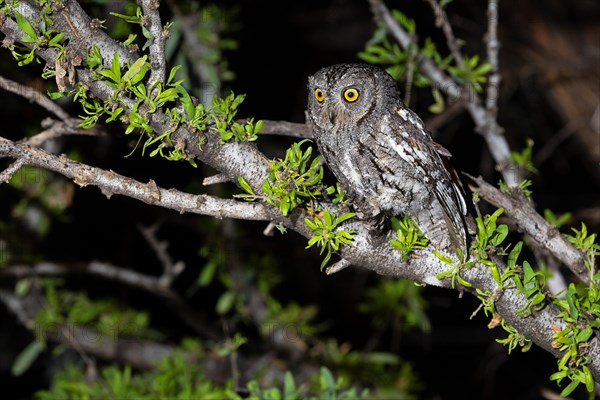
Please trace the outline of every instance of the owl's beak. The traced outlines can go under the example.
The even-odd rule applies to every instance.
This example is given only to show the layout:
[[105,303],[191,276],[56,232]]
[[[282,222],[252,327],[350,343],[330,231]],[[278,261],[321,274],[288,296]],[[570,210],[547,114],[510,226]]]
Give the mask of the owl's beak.
[[332,126],[334,126],[336,121],[337,115],[334,110],[332,110],[330,109],[328,113],[328,118]]

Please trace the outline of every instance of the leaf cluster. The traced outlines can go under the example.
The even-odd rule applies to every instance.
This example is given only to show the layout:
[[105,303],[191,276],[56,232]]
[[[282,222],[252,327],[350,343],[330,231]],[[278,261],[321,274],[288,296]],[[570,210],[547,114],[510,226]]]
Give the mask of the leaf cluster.
[[[471,56],[463,55],[460,63],[455,60],[452,54],[444,56],[440,53],[435,44],[428,36],[421,47],[413,41],[405,51],[396,43],[387,39],[386,25],[380,24],[375,31],[373,36],[367,43],[364,51],[358,53],[358,57],[367,62],[374,64],[388,65],[387,71],[395,80],[405,80],[417,87],[431,87],[434,102],[429,109],[432,113],[441,113],[445,107],[445,102],[439,88],[433,87],[430,79],[416,68],[417,61],[423,57],[431,59],[440,70],[448,73],[462,86],[470,86],[477,92],[482,91],[482,84],[487,81],[487,74],[491,69],[491,65],[480,61],[480,57],[476,55]],[[410,36],[416,36],[416,22],[398,10],[392,10],[392,14],[401,27],[405,29]]]
[[286,152],[284,159],[278,158],[271,160],[269,164],[269,177],[264,181],[262,189],[267,196],[266,202],[277,206],[284,216],[297,207],[304,205],[320,196],[325,190],[322,184],[324,171],[320,163],[320,156],[312,157],[313,148],[309,146],[304,151],[301,146],[311,140],[305,139],[292,145]]
[[[58,50],[57,59],[62,59],[65,51],[64,42],[64,33],[48,27],[53,24],[45,7],[41,20],[35,25],[38,27],[39,33],[34,27],[22,14],[15,10],[15,21],[25,35],[20,39],[22,43],[29,44],[31,47],[16,45],[12,42],[8,47],[20,67],[29,64],[34,61],[39,62],[36,52],[42,49],[48,49],[53,48]],[[8,12],[6,5],[1,12]]]
[[239,400],[246,399],[257,400],[267,399],[276,400],[323,399],[358,400],[367,398],[368,391],[350,387],[340,379],[336,380],[328,368],[322,367],[313,378],[316,383],[315,387],[298,386],[293,375],[289,371],[285,373],[282,385],[274,384],[267,386],[261,385],[258,379],[252,379],[246,385],[247,393],[240,394],[239,389],[233,387],[231,379],[224,384],[216,383],[207,378],[203,369],[203,363],[196,361],[205,357],[207,352],[196,343],[188,340],[170,356],[162,359],[152,371],[134,373],[130,367],[106,366],[99,368],[99,376],[92,380],[86,375],[84,368],[71,364],[62,370],[58,371],[50,389],[36,393],[37,400],[48,400],[60,398],[94,399],[98,398],[173,399],[220,399]]
[[352,237],[355,231],[347,231],[340,228],[342,223],[354,217],[356,213],[344,213],[338,217],[331,213],[326,208],[321,215],[316,216],[312,219],[306,218],[304,222],[312,231],[313,236],[309,240],[306,249],[316,245],[321,248],[320,254],[326,253],[325,257],[321,264],[321,271],[329,261],[333,253],[338,251],[342,244],[349,245],[352,243]]
[[391,247],[400,251],[401,259],[405,261],[408,260],[412,251],[422,249],[428,245],[429,241],[414,222],[409,216],[405,216],[401,219],[396,218],[392,219],[392,227],[396,232],[396,238],[390,241]]
[[29,369],[42,352],[47,351],[46,344],[46,337],[58,329],[71,329],[75,327],[85,327],[94,330],[99,337],[106,337],[111,340],[115,340],[121,337],[151,338],[155,339],[160,338],[160,334],[149,328],[150,319],[148,312],[124,308],[112,299],[91,300],[85,292],[76,292],[63,289],[63,281],[59,279],[47,278],[25,278],[18,282],[15,290],[17,295],[24,295],[35,287],[41,287],[44,292],[45,305],[37,314],[32,322],[35,338],[16,358],[11,368],[13,375],[20,375]]
[[431,327],[426,311],[427,302],[422,293],[421,287],[417,286],[414,282],[402,279],[386,279],[382,277],[375,286],[368,289],[365,294],[364,299],[359,305],[358,310],[373,316],[372,324],[377,328],[381,329],[389,324],[393,326],[396,330],[405,331],[416,328],[428,333]]

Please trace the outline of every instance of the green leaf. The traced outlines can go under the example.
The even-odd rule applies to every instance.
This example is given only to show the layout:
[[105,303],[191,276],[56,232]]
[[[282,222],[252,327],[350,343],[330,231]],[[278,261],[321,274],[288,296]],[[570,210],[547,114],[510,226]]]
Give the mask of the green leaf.
[[336,396],[336,387],[334,379],[329,369],[325,367],[321,367],[320,371],[321,373],[320,377],[321,395],[321,400],[335,400]]
[[522,248],[523,242],[519,241],[513,248],[509,254],[507,261],[507,268],[514,268],[516,264],[516,262],[520,254]]
[[454,262],[452,259],[444,255],[438,251],[437,250],[433,250],[433,253],[438,259],[446,264],[453,266]]
[[208,286],[212,281],[216,271],[217,267],[217,263],[215,262],[210,262],[205,265],[200,274],[198,278],[198,282],[199,286],[204,287]]
[[[16,23],[31,40],[35,42],[38,38],[38,36],[35,30],[31,24],[22,14],[15,10],[15,15]],[[25,42],[32,42],[30,41],[22,40]]]
[[253,132],[254,134],[258,134],[262,129],[264,125],[264,121],[262,120],[258,120],[260,121],[257,121],[254,127]]
[[60,32],[54,36],[49,42],[49,46],[53,47],[58,45],[63,39],[64,37],[64,33],[62,32]]
[[15,376],[19,376],[28,370],[42,352],[46,350],[45,344],[36,340],[34,340],[18,355],[11,367],[11,373]]
[[579,343],[588,341],[593,333],[593,332],[592,328],[588,326],[589,327],[587,327],[579,332],[579,333],[576,337],[576,341]]
[[437,88],[432,88],[432,93],[434,101],[434,103],[429,106],[428,110],[432,113],[437,114],[441,113],[445,109],[445,105],[444,98],[441,93]]
[[582,369],[584,376],[584,383],[588,392],[592,393],[594,389],[594,380],[593,376],[591,372],[587,366],[583,365]]
[[298,394],[297,393],[294,378],[290,371],[286,371],[284,378],[284,382],[283,399],[288,400],[292,400],[297,399]]
[[351,212],[350,213],[346,213],[336,218],[335,224],[336,226],[342,223],[343,222],[348,220],[356,216],[356,214]]
[[150,65],[147,61],[148,56],[146,54],[145,56],[138,58],[125,74],[122,80],[126,82],[131,86],[135,85],[143,79],[150,66]]
[[238,177],[238,182],[242,189],[243,189],[248,193],[252,195],[254,195],[254,193],[251,187],[245,179],[241,176]]
[[223,293],[219,298],[216,305],[216,311],[219,315],[223,315],[231,310],[235,302],[236,294],[234,291],[228,290]]
[[560,396],[564,397],[568,396],[576,389],[580,382],[578,381],[572,381],[560,394]]

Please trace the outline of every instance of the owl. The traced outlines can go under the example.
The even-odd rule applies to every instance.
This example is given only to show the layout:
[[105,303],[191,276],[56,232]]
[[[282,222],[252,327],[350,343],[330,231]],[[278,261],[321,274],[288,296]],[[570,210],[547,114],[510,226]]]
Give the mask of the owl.
[[466,256],[468,247],[467,209],[461,186],[454,170],[446,164],[451,154],[446,149],[432,140],[421,119],[402,103],[395,80],[381,68],[364,64],[340,64],[324,68],[308,78],[308,92],[307,122],[312,129],[317,146],[325,162],[340,183],[342,188],[352,203],[359,218],[376,220],[389,216],[409,215],[436,249],[455,253],[456,248],[460,248]]

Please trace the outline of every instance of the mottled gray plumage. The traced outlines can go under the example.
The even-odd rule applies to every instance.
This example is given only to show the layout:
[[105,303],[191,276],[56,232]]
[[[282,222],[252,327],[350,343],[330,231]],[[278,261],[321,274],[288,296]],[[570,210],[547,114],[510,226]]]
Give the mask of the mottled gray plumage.
[[308,79],[309,94],[307,120],[313,131],[316,143],[326,163],[339,181],[361,218],[378,218],[382,214],[395,216],[409,215],[437,249],[453,251],[457,247],[467,254],[466,205],[462,192],[453,179],[454,171],[446,168],[443,158],[449,158],[451,153],[433,141],[420,118],[402,103],[394,80],[382,69],[367,64],[340,64],[322,69]]

